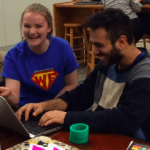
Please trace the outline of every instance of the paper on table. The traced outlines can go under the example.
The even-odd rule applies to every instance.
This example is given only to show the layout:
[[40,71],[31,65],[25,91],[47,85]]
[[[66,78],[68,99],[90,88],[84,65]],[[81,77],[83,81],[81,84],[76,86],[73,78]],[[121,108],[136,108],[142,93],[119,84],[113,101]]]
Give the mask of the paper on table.
[[63,148],[53,143],[49,143],[51,144],[48,144],[47,150],[65,150]]
[[29,149],[30,150],[47,150],[42,146],[32,144],[30,144]]
[[[6,149],[9,150],[32,150],[32,148],[29,149],[30,146],[31,148],[31,145],[35,145],[39,147],[37,148],[44,148],[44,150],[47,148],[50,143],[52,143],[58,146],[59,146],[59,149],[61,150],[64,149],[62,150],[82,150],[80,149],[79,149],[70,145],[64,143],[56,140],[54,139],[52,139],[46,136],[38,136],[40,137],[36,137],[23,142],[13,146],[13,147]],[[53,150],[57,150],[58,149],[58,147],[54,146],[57,147]],[[36,148],[38,147],[33,147]],[[61,147],[62,149],[61,149],[60,148]]]

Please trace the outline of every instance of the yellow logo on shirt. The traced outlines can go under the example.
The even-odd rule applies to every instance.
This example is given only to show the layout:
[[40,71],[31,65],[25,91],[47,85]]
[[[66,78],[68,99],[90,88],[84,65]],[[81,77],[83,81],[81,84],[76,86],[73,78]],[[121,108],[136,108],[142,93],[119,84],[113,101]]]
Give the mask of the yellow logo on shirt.
[[52,69],[48,70],[40,71],[34,73],[31,78],[31,82],[32,81],[38,85],[38,86],[47,91],[49,90],[49,89],[57,78],[59,74],[59,73]]

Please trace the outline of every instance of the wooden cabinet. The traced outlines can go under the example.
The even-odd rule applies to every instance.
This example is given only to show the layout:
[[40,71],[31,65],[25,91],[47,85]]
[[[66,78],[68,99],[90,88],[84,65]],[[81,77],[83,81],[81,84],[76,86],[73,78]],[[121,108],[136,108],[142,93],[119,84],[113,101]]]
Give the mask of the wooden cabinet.
[[55,31],[55,35],[60,37],[64,37],[64,23],[73,22],[80,23],[84,22],[84,21],[87,17],[91,15],[97,11],[101,11],[103,10],[103,6],[101,5],[73,5],[74,2],[65,2],[67,3],[62,3],[54,4],[53,6],[54,22]]
[[[72,4],[76,1],[71,1],[73,2],[58,3],[53,5],[54,22],[55,34],[55,35],[60,37],[64,37],[64,28],[63,24],[67,22],[80,22],[80,23],[84,21],[87,17],[99,11],[102,11],[104,9],[103,5],[76,5]],[[144,5],[141,12],[148,13],[150,12],[150,5]]]

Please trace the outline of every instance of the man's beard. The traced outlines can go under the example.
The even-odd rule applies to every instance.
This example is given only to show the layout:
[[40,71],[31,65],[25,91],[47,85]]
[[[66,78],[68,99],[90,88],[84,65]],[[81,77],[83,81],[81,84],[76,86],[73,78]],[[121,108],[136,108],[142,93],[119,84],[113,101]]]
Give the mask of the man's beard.
[[123,56],[121,55],[119,50],[118,50],[116,46],[113,46],[113,47],[110,51],[109,53],[104,55],[106,60],[104,61],[105,62],[101,61],[104,66],[108,66],[114,64],[118,64],[121,60]]
[[118,64],[121,60],[123,56],[121,55],[119,50],[118,50],[116,46],[113,46],[112,50],[110,51],[109,58],[109,65],[114,64]]

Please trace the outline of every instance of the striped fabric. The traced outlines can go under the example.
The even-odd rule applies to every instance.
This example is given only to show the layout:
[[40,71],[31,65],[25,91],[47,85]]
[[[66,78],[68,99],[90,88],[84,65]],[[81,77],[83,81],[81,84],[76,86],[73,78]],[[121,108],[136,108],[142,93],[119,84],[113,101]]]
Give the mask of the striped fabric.
[[96,111],[100,108],[98,107],[108,109],[116,108],[122,94],[127,83],[130,84],[135,80],[142,78],[149,78],[149,76],[146,70],[149,68],[149,58],[147,58],[141,61],[130,70],[130,69],[123,72],[116,70],[116,65],[112,65],[109,69],[106,76],[103,74],[100,78],[98,86],[96,89],[95,94],[95,100],[92,106],[92,111]]

